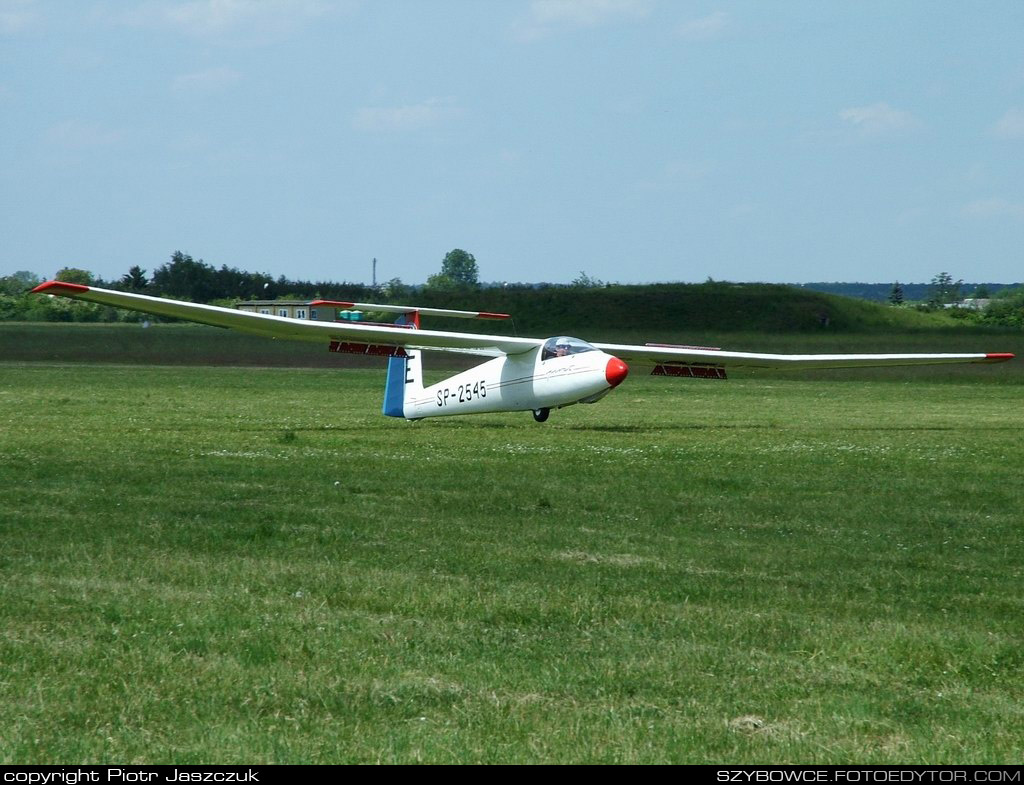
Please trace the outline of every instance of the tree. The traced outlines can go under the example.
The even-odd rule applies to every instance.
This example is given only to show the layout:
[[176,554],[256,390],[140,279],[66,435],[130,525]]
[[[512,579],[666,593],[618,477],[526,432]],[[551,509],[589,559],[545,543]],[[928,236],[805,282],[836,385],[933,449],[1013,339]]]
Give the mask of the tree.
[[146,271],[136,264],[130,268],[128,272],[120,279],[120,283],[129,291],[140,292],[144,290],[149,282],[145,275]]
[[409,296],[411,291],[409,287],[405,285],[399,277],[394,277],[382,285],[381,291],[387,299],[400,299]]
[[84,285],[93,285],[94,277],[92,273],[84,269],[69,267],[64,267],[56,272],[55,280]]
[[897,280],[893,285],[890,293],[888,299],[891,305],[896,306],[902,306],[904,302],[904,293],[901,285]]
[[473,255],[461,249],[456,248],[446,254],[442,263],[441,273],[428,277],[427,285],[434,288],[444,289],[477,288],[479,284],[479,273],[477,264]]
[[0,278],[0,293],[15,296],[21,295],[38,285],[42,282],[40,278],[30,271],[17,271],[11,275]]
[[941,307],[945,305],[961,301],[960,287],[964,284],[962,280],[954,281],[951,275],[947,272],[940,272],[931,281],[927,302],[930,307]]
[[580,271],[580,274],[572,281],[570,285],[575,288],[596,288],[604,286],[604,282],[597,278],[589,275],[584,271]]
[[197,302],[206,302],[221,295],[216,286],[216,270],[201,259],[197,261],[189,255],[177,251],[172,255],[170,263],[160,266],[153,272],[152,287],[157,293],[168,296],[188,299]]
[[1024,327],[1024,288],[1001,292],[985,309],[982,313],[981,320],[985,323],[1017,327]]

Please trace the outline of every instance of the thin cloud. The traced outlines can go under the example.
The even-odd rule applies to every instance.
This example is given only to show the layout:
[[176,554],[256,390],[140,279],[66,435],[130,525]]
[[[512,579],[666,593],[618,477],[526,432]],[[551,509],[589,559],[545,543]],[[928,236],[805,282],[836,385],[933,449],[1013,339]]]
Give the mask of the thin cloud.
[[594,26],[603,24],[622,18],[637,18],[645,16],[650,12],[651,0],[535,0],[531,5],[531,14],[536,22],[543,25],[564,24],[579,26]]
[[0,34],[16,34],[32,25],[37,19],[34,0],[0,0]]
[[728,13],[716,12],[707,16],[682,23],[676,29],[676,34],[682,39],[691,41],[708,40],[718,37],[726,27],[729,21]]
[[870,106],[854,107],[842,110],[838,115],[842,120],[865,136],[882,136],[899,134],[914,130],[921,125],[919,120],[909,112],[892,107],[887,103],[881,102]]
[[667,162],[645,179],[637,181],[634,186],[638,192],[668,192],[695,186],[713,174],[716,166],[713,162],[705,160],[673,160]]
[[219,92],[239,81],[241,75],[233,69],[226,67],[220,67],[192,73],[180,75],[173,80],[172,87],[175,92],[194,93],[202,93]]
[[904,210],[897,214],[896,219],[897,224],[901,226],[909,226],[917,223],[922,219],[927,217],[929,213],[928,209],[924,207],[912,207]]
[[1024,139],[1024,110],[1014,108],[1009,110],[992,128],[991,132],[995,137],[1003,139]]
[[45,138],[52,145],[69,149],[79,149],[99,147],[117,144],[125,138],[125,133],[120,130],[108,128],[97,123],[74,120],[69,120],[52,126],[46,131]]
[[1000,198],[990,198],[972,202],[965,206],[962,211],[964,215],[976,218],[1011,218],[1017,220],[1024,220],[1024,203],[1016,203]]
[[391,107],[364,107],[357,109],[351,124],[356,130],[368,132],[399,132],[416,131],[436,127],[462,114],[462,110],[451,101],[443,101],[435,98],[415,104]]
[[526,20],[517,24],[514,30],[515,36],[521,40],[532,40],[546,36],[558,28],[597,27],[621,21],[631,21],[644,18],[649,14],[652,6],[652,0],[533,0]]
[[185,0],[153,0],[116,16],[116,21],[135,26],[166,27],[197,36],[212,36],[240,32],[265,34],[290,29],[307,21],[321,17],[350,3],[334,0]]

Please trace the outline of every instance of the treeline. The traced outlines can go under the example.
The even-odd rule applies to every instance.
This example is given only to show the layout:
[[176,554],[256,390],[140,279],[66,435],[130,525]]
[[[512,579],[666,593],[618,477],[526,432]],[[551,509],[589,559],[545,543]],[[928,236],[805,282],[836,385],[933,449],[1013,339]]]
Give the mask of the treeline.
[[108,282],[110,288],[206,303],[224,300],[267,299],[308,299],[319,297],[332,299],[357,298],[364,299],[373,292],[373,287],[359,283],[289,279],[283,275],[275,279],[267,273],[252,273],[223,265],[218,268],[178,251],[172,255],[170,261],[154,270],[151,278],[147,280],[144,270],[134,267],[117,282]]
[[[276,278],[264,273],[252,273],[223,265],[219,268],[177,250],[168,262],[156,268],[150,277],[140,266],[134,266],[123,276],[114,280],[105,280],[84,269],[67,267],[58,271],[53,278],[67,282],[195,302],[229,304],[246,299],[312,299],[317,297],[347,300],[366,300],[376,293],[373,287],[358,283],[290,279],[282,275]],[[0,320],[105,322],[153,320],[157,317],[57,297],[51,298],[31,295],[29,291],[43,281],[36,275],[25,270],[0,279]]]
[[[894,286],[892,283],[841,282],[811,282],[792,285],[802,288],[882,303],[890,302]],[[1022,284],[986,283],[960,283],[965,297],[987,298],[991,295],[1021,286]],[[932,283],[905,283],[899,284],[905,299],[910,302],[917,301],[926,301],[931,295],[935,286],[934,280]]]
[[[410,286],[395,278],[376,288],[362,283],[300,280],[244,271],[223,265],[219,268],[179,251],[150,274],[136,265],[117,280],[104,280],[80,268],[62,268],[54,277],[63,281],[190,301],[231,306],[240,300],[323,299],[394,303],[512,313],[519,331],[543,333],[581,327],[741,330],[815,330],[848,331],[884,329],[916,329],[953,323],[1024,327],[1024,287],[1007,288],[1000,284],[984,285],[994,292],[992,302],[984,311],[955,307],[965,289],[979,290],[980,285],[964,285],[944,272],[917,292],[914,284],[875,285],[853,284],[849,287],[885,287],[890,305],[885,305],[820,292],[825,283],[793,286],[708,281],[702,284],[619,285],[602,282],[583,273],[569,285],[535,284],[480,284],[476,279],[476,263],[471,254],[456,249],[446,256],[440,275],[432,276],[424,286]],[[22,271],[0,279],[0,320],[103,322],[157,320],[154,316],[57,297],[41,297],[28,292],[42,280],[32,273]],[[925,302],[909,305],[920,296]]]
[[1024,327],[1024,284],[980,283],[965,284],[962,280],[955,280],[947,271],[936,274],[929,284],[916,284],[816,283],[799,284],[801,289],[830,293],[878,302],[888,302],[891,306],[906,307],[925,312],[941,312],[950,318],[964,322],[990,326]]

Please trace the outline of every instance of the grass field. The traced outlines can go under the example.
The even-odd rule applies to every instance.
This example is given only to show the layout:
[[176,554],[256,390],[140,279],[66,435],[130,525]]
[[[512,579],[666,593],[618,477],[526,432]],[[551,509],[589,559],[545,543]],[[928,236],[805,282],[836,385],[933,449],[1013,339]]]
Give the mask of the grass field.
[[710,762],[1013,763],[1024,755],[1024,568],[1022,564],[1024,389],[1020,360],[998,367],[871,378],[748,377],[722,382],[633,378],[601,403],[555,412],[544,426],[519,413],[408,423],[379,415],[384,372],[21,362],[11,341],[0,369],[0,762]]

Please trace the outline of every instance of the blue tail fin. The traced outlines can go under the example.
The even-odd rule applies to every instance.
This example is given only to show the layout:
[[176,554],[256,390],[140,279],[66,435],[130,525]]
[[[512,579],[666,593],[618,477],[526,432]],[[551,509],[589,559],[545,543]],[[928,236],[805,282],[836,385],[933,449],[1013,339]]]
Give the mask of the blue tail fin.
[[384,399],[382,411],[385,416],[404,417],[404,399],[407,361],[405,357],[389,357],[388,362],[388,367]]
[[[407,375],[407,357],[389,357],[385,391],[382,411],[384,415],[394,417],[404,417],[405,386]],[[396,319],[396,324],[407,324],[405,314]]]

